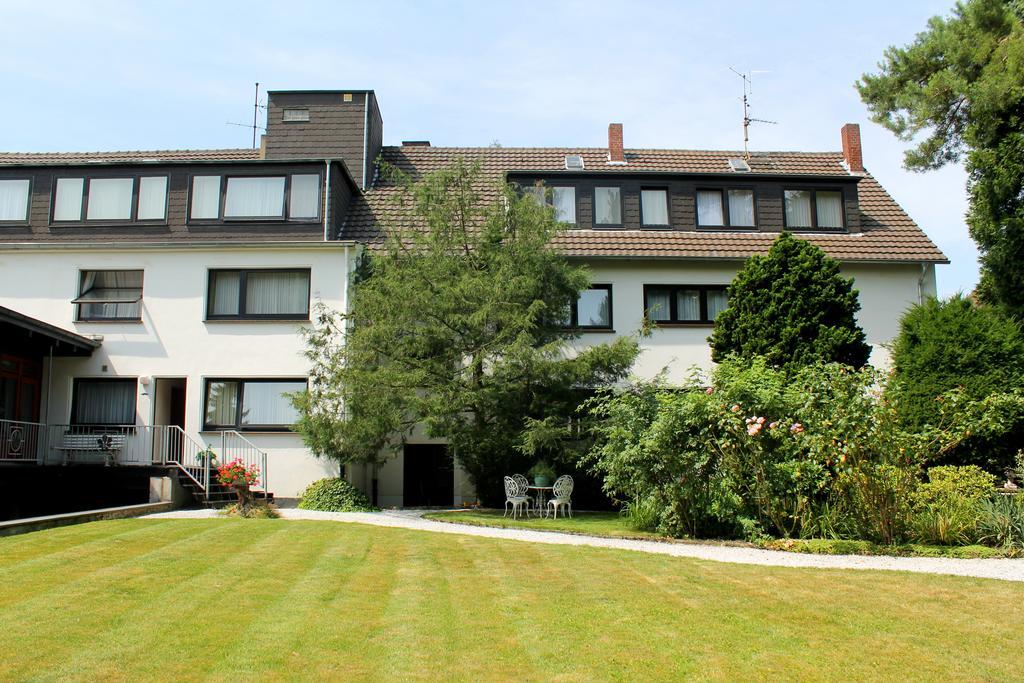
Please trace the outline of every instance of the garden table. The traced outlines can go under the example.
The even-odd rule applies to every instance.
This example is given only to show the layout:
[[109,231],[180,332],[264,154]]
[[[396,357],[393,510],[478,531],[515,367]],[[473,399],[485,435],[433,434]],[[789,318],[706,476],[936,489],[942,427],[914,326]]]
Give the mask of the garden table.
[[538,516],[547,516],[547,511],[546,498],[553,490],[553,486],[542,486],[528,485],[527,490],[536,492],[535,493],[534,499],[537,506]]

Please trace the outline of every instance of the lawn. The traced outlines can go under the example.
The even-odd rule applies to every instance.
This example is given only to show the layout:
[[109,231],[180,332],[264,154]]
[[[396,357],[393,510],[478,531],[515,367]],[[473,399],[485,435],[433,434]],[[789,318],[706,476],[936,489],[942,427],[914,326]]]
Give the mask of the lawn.
[[549,531],[556,531],[599,536],[651,539],[664,539],[668,538],[656,533],[636,530],[628,525],[626,518],[615,512],[575,512],[573,518],[563,517],[554,518],[522,517],[514,518],[510,516],[505,516],[501,510],[485,509],[474,510],[433,512],[425,514],[426,518],[446,522],[505,528],[522,528]]
[[604,549],[548,545],[327,522],[206,519],[108,521],[0,539],[0,680],[228,680],[255,679],[438,680],[675,680],[682,676],[725,678],[942,678],[1003,679],[1018,675],[1020,634],[1024,626],[1024,588],[1020,584],[955,577],[860,571],[834,571],[731,565]]

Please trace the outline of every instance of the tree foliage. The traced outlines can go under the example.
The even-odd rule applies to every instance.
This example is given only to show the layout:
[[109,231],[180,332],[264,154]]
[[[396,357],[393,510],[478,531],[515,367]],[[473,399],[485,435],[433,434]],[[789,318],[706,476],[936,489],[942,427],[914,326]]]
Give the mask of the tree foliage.
[[[995,393],[1024,388],[1024,336],[1016,322],[992,307],[975,305],[964,296],[955,296],[945,301],[929,300],[910,309],[901,320],[899,333],[891,349],[896,375],[888,391],[899,405],[901,417],[908,426],[917,428],[936,423],[940,414],[939,397],[959,387],[967,401],[978,402]],[[1015,454],[1024,444],[1024,425],[1016,423],[1005,413],[1001,429],[992,434],[975,433],[944,455],[940,461],[951,464],[977,464],[996,474],[1013,465]]]
[[732,281],[728,291],[729,306],[719,314],[710,340],[713,360],[720,362],[732,354],[747,359],[762,357],[775,367],[794,368],[824,362],[836,362],[861,368],[866,362],[871,351],[854,317],[860,306],[852,280],[839,275],[839,263],[810,243],[783,232],[765,256],[753,256]]
[[421,219],[423,230],[405,232],[386,225],[386,244],[379,252],[369,254],[353,289],[349,314],[337,314],[319,306],[316,325],[307,334],[308,355],[313,366],[309,393],[296,397],[301,416],[299,428],[313,451],[347,462],[377,462],[395,453],[414,428],[447,440],[484,500],[493,502],[501,490],[501,475],[528,469],[530,461],[520,447],[532,419],[568,422],[591,390],[625,377],[638,353],[637,339],[628,337],[569,353],[572,334],[562,323],[589,280],[588,270],[571,264],[547,245],[560,229],[551,211],[505,185],[491,186],[481,180],[479,168],[461,162],[413,182],[399,175],[401,211]]
[[970,0],[956,5],[950,18],[934,17],[909,46],[888,48],[876,74],[865,74],[856,85],[874,120],[907,142],[920,139],[905,155],[906,168],[926,171],[963,158],[967,169],[970,205],[967,217],[970,232],[981,253],[982,274],[978,292],[985,301],[1006,307],[1015,317],[1024,318],[1024,269],[1019,268],[1024,256],[1024,0]]

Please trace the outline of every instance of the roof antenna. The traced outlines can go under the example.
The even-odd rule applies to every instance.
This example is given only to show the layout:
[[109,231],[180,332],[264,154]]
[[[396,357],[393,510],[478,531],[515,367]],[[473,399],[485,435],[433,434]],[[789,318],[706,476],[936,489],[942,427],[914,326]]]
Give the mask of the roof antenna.
[[[751,123],[777,124],[776,121],[767,120],[750,117],[749,112],[750,109],[748,99],[749,95],[752,94],[752,73],[756,72],[742,73],[729,66],[729,69],[743,80],[743,94],[742,98],[743,108],[743,130],[744,152],[744,159],[749,161],[750,157],[749,148],[749,127]],[[769,73],[766,71],[758,71],[755,73]]]
[[234,122],[227,122],[226,125],[233,125],[252,129],[253,133],[252,144],[254,150],[257,146],[257,130],[266,130],[266,128],[258,125],[258,117],[260,110],[267,108],[259,99],[259,83],[256,81],[255,86],[254,113],[252,125]]

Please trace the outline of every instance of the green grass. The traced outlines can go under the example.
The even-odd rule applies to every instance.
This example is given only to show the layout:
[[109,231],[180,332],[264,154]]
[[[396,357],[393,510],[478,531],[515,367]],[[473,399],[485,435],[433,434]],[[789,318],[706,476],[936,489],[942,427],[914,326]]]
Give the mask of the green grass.
[[0,680],[410,680],[676,680],[685,676],[718,678],[945,679],[1005,679],[1019,669],[1020,634],[1024,626],[1024,585],[979,579],[872,571],[835,571],[732,565],[605,549],[547,545],[328,522],[227,519],[196,520],[117,520],[0,539]]
[[917,544],[881,545],[869,541],[834,539],[773,539],[759,544],[765,548],[775,550],[784,550],[792,552],[834,555],[883,555],[977,559],[1015,557],[1022,556],[1020,550],[1011,548],[998,548],[978,545],[960,546],[942,546]]
[[574,512],[573,518],[561,517],[556,518],[518,517],[504,516],[502,510],[480,509],[477,510],[433,512],[425,514],[425,518],[446,522],[503,528],[518,528],[624,538],[657,539],[667,540],[667,537],[652,532],[638,531],[630,527],[624,517],[615,512]]

